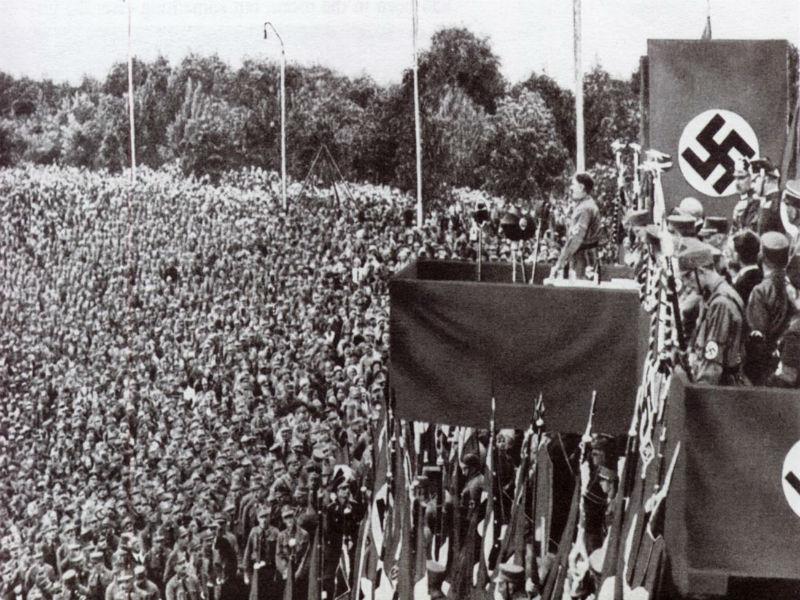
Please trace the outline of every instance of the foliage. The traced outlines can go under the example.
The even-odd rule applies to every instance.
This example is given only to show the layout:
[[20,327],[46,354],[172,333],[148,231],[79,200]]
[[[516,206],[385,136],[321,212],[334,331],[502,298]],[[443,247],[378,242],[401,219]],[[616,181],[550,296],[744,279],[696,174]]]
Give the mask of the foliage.
[[487,167],[488,188],[493,192],[511,199],[531,199],[550,191],[563,172],[568,153],[557,136],[554,118],[539,95],[524,88],[514,95],[502,99],[493,118],[493,130],[489,144],[490,150]]
[[[520,198],[559,192],[574,155],[574,97],[545,75],[535,73],[509,90],[489,41],[459,27],[437,31],[419,57],[419,68],[424,198],[435,202],[452,186],[481,189]],[[235,70],[216,56],[191,55],[174,65],[161,56],[152,61],[133,60],[137,163],[155,168],[173,161],[186,172],[216,179],[221,171],[245,165],[280,171],[280,65],[276,61],[248,58]],[[349,78],[321,66],[301,66],[289,63],[286,68],[287,164],[289,177],[303,180],[321,144],[327,145],[346,179],[392,185],[408,191],[416,188],[415,132],[412,70],[406,71],[398,84],[382,86],[365,76]],[[58,163],[117,172],[130,163],[127,62],[114,64],[103,81],[85,78],[76,86],[13,77],[0,72],[0,118],[5,119],[0,151],[4,162]],[[586,78],[587,164],[609,160],[609,142],[617,137],[632,139],[636,134],[638,103],[632,82],[615,80],[597,66]]]

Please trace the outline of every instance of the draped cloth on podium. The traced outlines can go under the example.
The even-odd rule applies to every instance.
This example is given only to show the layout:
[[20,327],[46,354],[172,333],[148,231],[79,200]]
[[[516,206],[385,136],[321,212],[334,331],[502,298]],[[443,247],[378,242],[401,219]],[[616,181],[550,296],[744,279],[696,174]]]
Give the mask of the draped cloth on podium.
[[540,392],[544,394],[548,429],[564,431],[580,431],[585,427],[593,389],[598,393],[594,430],[617,434],[627,432],[646,349],[648,324],[641,315],[636,291],[593,288],[557,288],[495,282],[505,275],[510,283],[512,270],[504,265],[484,265],[484,272],[493,282],[480,283],[462,279],[476,266],[440,261],[413,263],[390,282],[390,383],[396,398],[398,416],[405,419],[483,427],[489,423],[491,398],[495,396],[497,426],[524,428],[530,420],[534,403]]
[[[684,595],[733,595],[749,586],[760,591],[757,597],[800,598],[800,418],[800,394],[795,390],[699,386],[687,385],[684,377],[673,377],[667,405],[667,426],[671,458],[675,443],[680,440],[681,448],[666,504],[665,534],[675,586]],[[766,589],[782,590],[769,596]]]

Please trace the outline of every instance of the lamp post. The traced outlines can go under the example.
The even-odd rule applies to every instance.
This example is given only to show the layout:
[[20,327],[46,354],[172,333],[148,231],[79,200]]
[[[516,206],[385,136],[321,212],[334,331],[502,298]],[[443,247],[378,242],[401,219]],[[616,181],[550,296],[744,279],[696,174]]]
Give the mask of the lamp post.
[[280,80],[280,95],[281,117],[281,179],[282,201],[284,210],[287,209],[286,180],[286,162],[285,117],[285,62],[286,62],[284,45],[280,36],[274,26],[271,22],[265,22],[264,27],[264,39],[268,39],[268,29],[271,29],[278,40],[281,47]]
[[130,139],[131,168],[130,179],[132,187],[135,184],[136,178],[136,160],[135,137],[134,105],[133,62],[132,37],[132,10],[131,6],[132,0],[126,1],[127,7],[128,26],[127,29],[128,54],[127,60],[128,78],[128,97],[129,117]]

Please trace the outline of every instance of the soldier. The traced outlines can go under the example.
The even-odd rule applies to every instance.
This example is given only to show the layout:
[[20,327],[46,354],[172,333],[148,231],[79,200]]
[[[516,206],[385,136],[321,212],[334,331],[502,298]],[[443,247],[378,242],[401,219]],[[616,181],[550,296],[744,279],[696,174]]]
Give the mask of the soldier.
[[336,576],[338,565],[344,551],[350,555],[350,564],[353,564],[353,554],[362,512],[359,504],[353,500],[350,487],[352,482],[344,471],[337,467],[336,471],[331,483],[331,489],[335,494],[335,500],[326,508],[326,514],[324,536],[324,559],[323,587],[328,593],[329,598],[337,597],[336,591],[340,591]]
[[[137,565],[134,569],[134,590],[138,593],[141,600],[161,600],[161,593],[157,585],[146,577],[146,568],[142,565]],[[208,600],[214,600],[212,598]]]
[[748,229],[756,231],[758,227],[758,220],[761,203],[753,188],[749,160],[742,158],[736,161],[734,172],[737,193],[741,196],[734,208],[733,215],[734,230]]
[[90,555],[91,563],[87,585],[89,600],[103,600],[105,596],[105,591],[113,579],[113,573],[106,566],[104,562],[104,553],[100,550],[94,550]]
[[275,584],[277,583],[275,561],[278,530],[269,524],[270,514],[270,505],[262,505],[257,512],[258,524],[251,530],[244,553],[244,563],[243,567],[245,584],[250,586],[249,600],[270,600],[278,597]]
[[565,266],[570,265],[574,270],[577,279],[585,278],[587,266],[595,267],[597,260],[597,247],[599,242],[600,226],[599,208],[591,195],[594,187],[594,180],[586,173],[578,173],[573,178],[570,189],[572,200],[576,203],[573,208],[568,231],[566,243],[553,269],[553,276],[560,277]]
[[784,192],[783,201],[781,205],[781,221],[790,242],[791,254],[800,254],[800,179],[786,181]]
[[775,372],[770,378],[767,385],[786,388],[800,388],[800,255],[792,258],[787,269],[787,277],[790,283],[788,293],[794,305],[794,313],[786,330],[783,335],[779,345],[780,359],[778,366]]
[[214,535],[213,546],[215,554],[215,559],[218,564],[216,570],[222,574],[226,578],[236,574],[239,562],[238,553],[237,542],[235,537],[228,527],[228,517],[223,513],[218,513],[215,518],[212,527],[212,531]]
[[291,506],[287,505],[282,508],[281,514],[285,527],[278,535],[276,553],[276,564],[278,572],[284,581],[288,580],[291,575],[293,579],[293,592],[296,597],[304,597],[304,592],[307,588],[308,576],[308,570],[303,563],[308,549],[309,541],[308,533],[300,527],[297,522],[295,511]]
[[168,556],[165,564],[163,577],[167,582],[172,577],[177,560],[181,557],[189,564],[191,563],[191,557],[189,551],[189,547],[191,539],[191,532],[183,527],[179,527],[175,546]]
[[741,300],[735,290],[713,269],[715,249],[699,240],[687,240],[678,255],[678,264],[683,285],[698,292],[706,299],[702,313],[690,346],[690,362],[694,382],[715,385],[733,385],[742,384],[743,340],[744,308]]
[[786,269],[789,259],[789,244],[785,235],[772,231],[764,234],[761,241],[761,249],[764,280],[753,288],[747,308],[746,315],[750,333],[747,342],[745,373],[754,385],[764,385],[767,379],[777,368],[776,352],[779,339],[787,328],[794,309],[793,305],[787,294],[786,279]]
[[118,575],[106,591],[106,600],[142,600],[134,588],[133,583],[133,576],[129,573],[123,573]]
[[624,263],[636,269],[642,260],[646,259],[648,253],[645,238],[646,228],[652,221],[650,213],[646,208],[639,210],[630,210],[626,215],[623,224],[627,232],[623,245],[625,250]]
[[733,239],[733,246],[739,268],[733,283],[735,289],[746,307],[752,290],[757,285],[763,280],[763,272],[758,262],[760,247],[760,238],[750,230],[743,230],[735,235]]
[[67,569],[62,578],[62,592],[61,597],[65,600],[83,600],[87,596],[79,590],[79,586],[78,575],[76,571],[72,569]]
[[699,231],[704,223],[704,209],[700,201],[693,197],[685,197],[674,210],[674,214],[688,216],[694,220],[695,226],[695,231]]
[[779,186],[780,174],[778,169],[774,167],[768,158],[758,158],[751,161],[751,166],[756,176],[754,187],[759,191],[760,201],[760,207],[758,221],[758,231],[759,235],[769,231],[785,232],[780,216],[781,195]]
[[674,245],[676,249],[680,247],[683,239],[692,238],[697,238],[698,231],[696,225],[694,217],[682,214],[675,214],[667,217],[667,230],[673,237]]
[[164,542],[164,536],[163,532],[159,530],[154,533],[152,540],[153,544],[145,556],[145,562],[146,574],[149,580],[153,581],[163,593],[166,581],[164,577],[168,556],[168,552]]
[[198,580],[188,572],[188,562],[184,555],[180,555],[175,562],[175,573],[169,580],[166,587],[166,600],[200,600],[203,598]]

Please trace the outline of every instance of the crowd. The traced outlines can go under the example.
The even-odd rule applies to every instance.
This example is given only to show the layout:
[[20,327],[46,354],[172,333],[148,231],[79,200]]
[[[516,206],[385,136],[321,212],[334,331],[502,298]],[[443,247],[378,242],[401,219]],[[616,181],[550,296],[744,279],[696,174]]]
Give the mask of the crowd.
[[702,205],[696,198],[686,197],[666,219],[668,234],[651,224],[651,213],[646,210],[632,212],[627,221],[639,242],[629,259],[645,268],[648,256],[665,252],[676,256],[674,273],[681,281],[679,304],[684,345],[689,357],[691,374],[697,382],[718,385],[749,385],[800,388],[800,235],[800,180],[790,180],[779,186],[780,173],[766,158],[751,162],[744,160],[738,162],[734,174],[738,199],[731,218],[706,216]]
[[[140,170],[132,192],[126,177],[69,168],[24,166],[0,172],[1,301],[0,358],[0,596],[5,599],[64,598],[279,598],[291,572],[295,598],[303,597],[318,523],[326,522],[322,584],[331,599],[346,586],[336,572],[344,548],[351,547],[374,469],[370,434],[385,404],[388,337],[387,283],[390,275],[415,257],[475,258],[475,233],[469,202],[452,208],[432,206],[423,229],[407,227],[409,201],[396,191],[368,185],[350,187],[352,195],[315,189],[280,209],[279,182],[273,174],[251,169],[229,175],[216,187],[169,171]],[[511,245],[496,233],[503,207],[495,207],[484,245],[487,260],[508,257]]]

